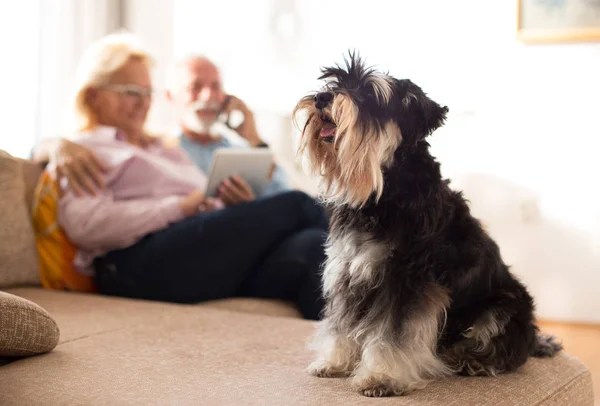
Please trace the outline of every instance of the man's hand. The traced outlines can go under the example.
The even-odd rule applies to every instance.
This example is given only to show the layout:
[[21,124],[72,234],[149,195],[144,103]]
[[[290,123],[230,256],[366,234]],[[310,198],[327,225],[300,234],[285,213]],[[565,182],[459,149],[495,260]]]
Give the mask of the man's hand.
[[95,195],[98,189],[102,189],[105,187],[102,175],[108,170],[89,149],[65,139],[61,139],[58,144],[56,149],[50,155],[50,162],[56,164],[57,176],[60,185],[61,179],[67,177],[69,186],[77,196],[82,196],[87,193]]
[[250,185],[241,178],[237,176],[233,176],[233,177],[224,181],[219,188],[219,197],[226,206],[232,206],[237,204],[255,200],[256,197]]
[[[223,111],[229,115],[232,111],[237,110],[241,111],[244,116],[244,120],[240,126],[236,128],[234,127],[229,127],[234,130],[252,146],[257,146],[263,143],[263,141],[258,134],[255,121],[254,115],[244,102],[232,95],[228,95],[224,105]],[[230,118],[228,115],[226,123],[230,126],[229,122]]]

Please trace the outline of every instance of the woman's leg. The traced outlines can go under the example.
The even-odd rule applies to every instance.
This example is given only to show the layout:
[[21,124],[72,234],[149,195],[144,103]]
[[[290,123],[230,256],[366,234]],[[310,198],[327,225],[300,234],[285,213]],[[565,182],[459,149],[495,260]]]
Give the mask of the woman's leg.
[[148,236],[130,248],[111,252],[97,262],[96,282],[100,293],[146,299],[190,303],[235,296],[249,276],[264,263],[283,241],[302,230],[316,228],[323,230],[328,226],[327,218],[322,208],[309,196],[300,192],[289,192],[268,198],[189,218]]

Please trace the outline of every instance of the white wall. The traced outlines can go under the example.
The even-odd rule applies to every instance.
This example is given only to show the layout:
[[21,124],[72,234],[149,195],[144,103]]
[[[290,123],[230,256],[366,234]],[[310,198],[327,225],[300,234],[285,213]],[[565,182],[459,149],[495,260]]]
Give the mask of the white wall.
[[166,70],[169,64],[173,59],[173,42],[174,24],[173,11],[174,0],[122,0],[124,4],[124,25],[128,30],[141,36],[148,47],[152,52],[155,59],[155,66],[153,72],[153,84],[156,90],[148,120],[148,127],[158,132],[167,132],[172,128],[174,120],[173,114],[164,95]]
[[39,110],[37,121],[39,132],[35,135],[39,138],[56,137],[73,131],[73,122],[72,109],[75,86],[74,77],[82,54],[91,43],[121,27],[120,12],[120,0],[43,0],[40,32],[39,97]]
[[[41,22],[42,0],[22,2],[0,5],[0,35],[3,39],[0,43],[0,53],[5,56],[0,67],[0,110],[2,114],[2,132],[0,136],[0,148],[15,156],[24,157],[28,156],[35,139],[35,134],[37,130],[35,120],[39,107],[36,102],[37,98],[40,55],[40,36],[38,30]],[[19,36],[19,41],[5,40],[12,36]]]
[[[394,76],[411,78],[440,102],[449,105],[451,112],[447,125],[433,136],[432,144],[445,172],[472,202],[474,213],[481,217],[502,248],[506,260],[536,296],[540,318],[600,322],[600,240],[600,196],[598,192],[600,119],[600,44],[529,46],[516,42],[516,1],[446,0],[395,1],[293,0],[220,1],[174,0],[173,56],[202,50],[221,63],[228,90],[247,100],[272,127],[283,128],[291,109],[300,96],[314,87],[319,65],[335,63],[348,48],[357,48],[371,62],[391,71]],[[290,138],[286,133],[280,142],[285,146]]]
[[3,131],[0,137],[0,147],[17,157],[28,158],[34,145],[40,138],[57,136],[73,130],[72,125],[71,107],[74,87],[73,78],[79,60],[86,47],[95,40],[119,28],[120,0],[34,0],[0,5],[0,33],[3,39],[0,50],[6,58],[0,69],[0,109],[4,114],[2,118]]

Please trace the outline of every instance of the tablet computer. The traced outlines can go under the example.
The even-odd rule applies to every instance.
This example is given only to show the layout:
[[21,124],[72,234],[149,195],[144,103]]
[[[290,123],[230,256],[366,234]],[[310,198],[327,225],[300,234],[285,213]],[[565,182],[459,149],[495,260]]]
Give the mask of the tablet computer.
[[256,195],[260,194],[269,182],[268,178],[273,164],[273,156],[270,150],[266,148],[219,148],[214,152],[212,165],[207,186],[205,193],[205,197],[216,197],[218,193],[218,188],[224,180],[235,175],[239,176],[245,180],[252,188]]

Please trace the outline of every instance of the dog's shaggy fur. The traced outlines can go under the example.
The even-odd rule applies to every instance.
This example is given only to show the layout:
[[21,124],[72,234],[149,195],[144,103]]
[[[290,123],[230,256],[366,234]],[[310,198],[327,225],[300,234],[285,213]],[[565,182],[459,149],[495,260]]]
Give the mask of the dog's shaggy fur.
[[366,67],[356,54],[351,54],[344,67],[323,68],[324,90],[301,99],[294,112],[305,111],[307,116],[300,147],[311,169],[322,177],[322,198],[334,209],[323,274],[323,290],[327,303],[315,342],[318,359],[308,368],[311,374],[322,377],[353,376],[354,387],[365,396],[383,396],[406,393],[425,386],[430,380],[454,373],[466,375],[493,375],[518,368],[531,356],[542,357],[553,355],[562,348],[553,337],[539,335],[534,318],[534,303],[528,291],[511,273],[502,259],[497,245],[472,215],[461,193],[452,190],[440,173],[440,166],[430,153],[426,138],[444,123],[448,109],[431,100],[417,85],[408,80],[400,80]]

